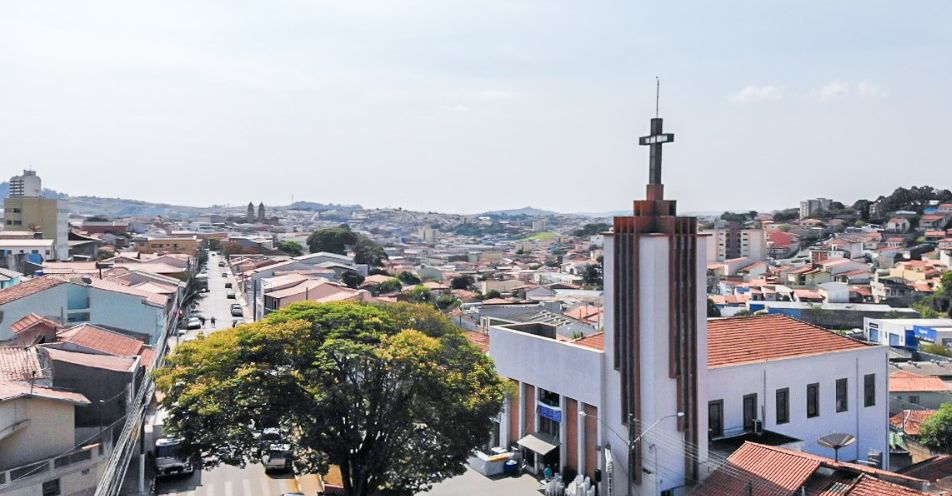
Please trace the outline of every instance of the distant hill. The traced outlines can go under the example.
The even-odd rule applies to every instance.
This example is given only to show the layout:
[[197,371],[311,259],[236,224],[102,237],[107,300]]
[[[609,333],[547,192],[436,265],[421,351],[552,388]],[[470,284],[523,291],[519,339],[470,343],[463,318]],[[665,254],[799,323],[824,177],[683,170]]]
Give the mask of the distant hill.
[[556,212],[538,209],[528,206],[523,208],[517,209],[500,210],[485,212],[481,215],[494,216],[514,217],[519,216],[541,216],[558,215]]
[[326,204],[315,202],[301,201],[297,201],[286,207],[295,210],[316,211],[339,210],[337,209],[352,210],[360,210],[364,208],[359,205],[350,205]]

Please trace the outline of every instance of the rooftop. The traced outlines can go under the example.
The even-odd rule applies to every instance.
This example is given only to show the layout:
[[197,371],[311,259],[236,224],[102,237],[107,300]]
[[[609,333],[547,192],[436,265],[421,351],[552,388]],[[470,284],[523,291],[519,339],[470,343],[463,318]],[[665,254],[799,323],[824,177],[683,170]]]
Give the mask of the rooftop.
[[891,393],[896,392],[947,392],[952,393],[949,387],[943,380],[938,377],[930,376],[923,376],[902,370],[889,373],[889,390]]
[[708,321],[708,367],[710,368],[784,359],[842,351],[868,349],[869,345],[836,334],[823,328],[782,315],[713,319]]
[[41,277],[27,280],[16,285],[0,290],[0,306],[35,294],[65,283],[64,280],[52,277]]

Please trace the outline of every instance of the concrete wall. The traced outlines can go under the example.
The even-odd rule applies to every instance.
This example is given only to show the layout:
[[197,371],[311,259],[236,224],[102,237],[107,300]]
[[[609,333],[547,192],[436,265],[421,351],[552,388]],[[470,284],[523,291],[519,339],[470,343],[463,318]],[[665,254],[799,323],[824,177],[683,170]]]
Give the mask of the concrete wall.
[[[133,389],[128,386],[135,380],[133,372],[123,372],[87,367],[66,362],[52,361],[53,388],[82,393],[92,402],[91,406],[76,406],[75,419],[77,427],[85,427],[99,426],[101,417],[104,425],[109,425],[126,414],[126,404]],[[106,400],[100,410],[99,400]]]
[[[714,368],[709,371],[709,400],[724,400],[724,432],[736,431],[743,428],[743,395],[757,393],[757,417],[763,420],[765,429],[796,438],[804,441],[804,451],[833,458],[834,452],[815,443],[819,437],[835,432],[848,433],[857,437],[856,443],[840,451],[840,460],[866,459],[869,450],[879,450],[888,458],[888,376],[887,347],[871,347],[863,350],[840,352],[744,365]],[[776,390],[789,387],[789,422],[781,425],[776,423]],[[819,382],[819,415],[810,419],[806,414],[806,385]],[[835,381],[841,378],[848,379],[848,410],[836,413]],[[865,374],[876,374],[876,401],[874,406],[864,407],[864,378]]]
[[[668,374],[669,274],[670,245],[667,236],[647,235],[640,239],[640,319],[642,360],[641,364],[642,398],[641,426],[650,426],[657,420],[677,412],[677,384]],[[605,350],[606,362],[601,415],[611,430],[600,429],[600,445],[611,444],[615,476],[614,487],[618,494],[626,494],[627,486],[624,473],[628,466],[627,450],[623,441],[610,431],[625,433],[629,429],[621,420],[620,373],[614,369],[611,361],[614,351],[612,331],[615,325],[613,296],[615,288],[613,278],[609,275],[605,280]],[[684,482],[684,465],[683,434],[677,430],[676,418],[666,418],[644,437],[641,449],[646,468],[658,467],[658,476],[647,474],[643,477],[641,486],[632,486],[643,494],[655,494],[654,487],[664,490],[680,487]],[[698,318],[698,405],[703,410],[698,413],[699,444],[698,448],[702,479],[712,470],[707,465],[707,441],[703,433],[707,433],[706,396],[707,370],[707,327],[705,318]],[[699,237],[697,249],[697,304],[696,316],[706,315],[706,269],[707,237]],[[605,275],[614,274],[614,237],[606,237],[605,254]],[[604,468],[604,461],[600,459],[600,466]]]
[[7,426],[24,419],[29,419],[29,425],[0,440],[0,470],[15,467],[61,454],[74,446],[74,404],[35,397],[24,398],[0,402],[0,426]]
[[67,284],[62,284],[41,292],[0,305],[0,341],[10,339],[13,335],[8,327],[30,313],[36,313],[42,316],[50,316],[58,318],[62,315],[65,317],[67,296]]

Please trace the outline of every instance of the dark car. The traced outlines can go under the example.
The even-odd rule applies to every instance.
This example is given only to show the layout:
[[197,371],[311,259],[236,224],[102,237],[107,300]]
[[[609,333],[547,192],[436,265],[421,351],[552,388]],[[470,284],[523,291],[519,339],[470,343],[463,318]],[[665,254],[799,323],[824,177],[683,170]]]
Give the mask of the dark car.
[[225,284],[225,288],[232,288],[233,284],[230,282],[226,282]]
[[227,273],[225,272],[224,271],[221,275],[221,277],[227,277]]

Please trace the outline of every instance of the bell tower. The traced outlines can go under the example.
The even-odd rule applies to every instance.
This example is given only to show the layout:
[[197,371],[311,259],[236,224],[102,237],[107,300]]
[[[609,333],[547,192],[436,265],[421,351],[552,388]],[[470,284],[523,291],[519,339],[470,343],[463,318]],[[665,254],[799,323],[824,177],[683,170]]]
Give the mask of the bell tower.
[[617,436],[603,436],[611,445],[612,465],[623,469],[612,474],[614,494],[659,494],[663,491],[694,485],[700,478],[700,464],[707,459],[707,436],[706,399],[700,386],[706,373],[706,287],[705,238],[698,236],[696,217],[677,216],[675,200],[665,200],[662,179],[662,146],[674,142],[674,134],[663,132],[663,119],[651,118],[649,135],[639,138],[639,144],[650,147],[649,176],[645,199],[634,201],[633,215],[614,217],[613,232],[606,236],[605,256],[606,348],[606,418],[616,432],[627,433],[628,445],[621,444]]

